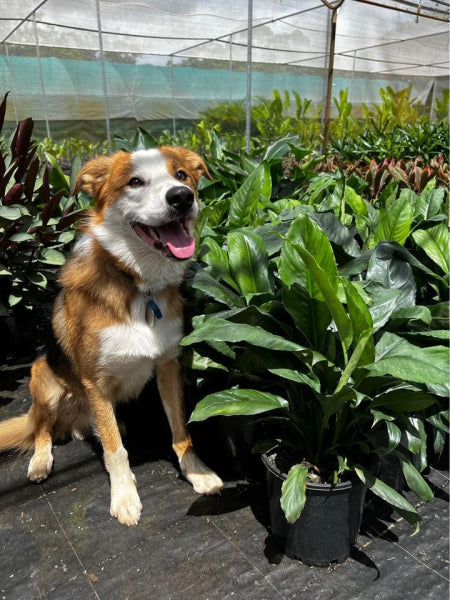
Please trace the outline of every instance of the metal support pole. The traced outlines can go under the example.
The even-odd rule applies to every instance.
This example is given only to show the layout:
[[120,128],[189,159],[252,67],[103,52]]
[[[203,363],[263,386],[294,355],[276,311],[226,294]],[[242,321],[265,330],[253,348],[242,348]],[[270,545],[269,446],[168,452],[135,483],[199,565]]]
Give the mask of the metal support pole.
[[247,86],[246,109],[246,152],[249,152],[250,148],[251,124],[251,108],[252,86],[252,28],[253,0],[248,0],[248,13],[247,36]]
[[329,55],[328,72],[327,85],[326,102],[324,127],[322,154],[326,154],[328,148],[329,136],[329,132],[331,113],[332,86],[333,84],[334,59],[335,49],[336,31],[337,19],[337,8],[332,9],[331,23],[330,42]]
[[172,131],[174,138],[176,135],[176,121],[175,98],[175,84],[174,75],[173,54],[170,57],[170,65],[171,83],[171,87],[172,109]]
[[102,81],[103,87],[104,100],[105,114],[106,130],[108,147],[108,151],[111,155],[112,148],[111,147],[111,136],[109,114],[109,109],[107,89],[105,62],[103,47],[102,32],[101,23],[100,4],[100,0],[96,0],[97,20],[99,43],[99,48],[101,60]]
[[49,122],[47,110],[47,101],[45,91],[44,81],[41,62],[40,55],[38,35],[36,23],[36,14],[34,11],[33,16],[33,25],[35,40],[36,53],[37,57],[40,80],[42,98],[43,102],[44,116],[46,125],[46,129],[47,137],[51,137],[50,132]]

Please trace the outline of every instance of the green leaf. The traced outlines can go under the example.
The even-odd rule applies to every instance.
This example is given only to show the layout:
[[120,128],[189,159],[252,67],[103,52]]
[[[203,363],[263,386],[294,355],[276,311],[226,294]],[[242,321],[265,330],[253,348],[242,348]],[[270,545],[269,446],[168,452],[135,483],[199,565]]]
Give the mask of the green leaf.
[[445,195],[445,189],[443,188],[431,189],[424,189],[416,202],[415,209],[415,215],[421,215],[424,220],[428,220],[436,216],[440,211]]
[[20,206],[16,205],[9,205],[11,206],[4,205],[0,205],[0,218],[3,218],[7,220],[14,221],[20,218],[23,213]]
[[356,192],[353,188],[346,184],[344,192],[344,199],[347,204],[351,207],[352,211],[355,215],[364,216],[368,216],[368,210],[366,201],[360,196]]
[[271,198],[271,179],[269,166],[265,163],[262,163],[247,177],[242,185],[232,197],[230,203],[228,225],[235,228],[253,224],[257,209],[261,203],[265,203]]
[[41,250],[40,255],[38,259],[41,262],[52,265],[60,266],[64,264],[66,259],[65,260],[65,255],[61,252],[52,248],[45,248]]
[[208,237],[203,240],[201,248],[201,260],[211,267],[211,274],[214,278],[216,277],[220,278],[238,292],[238,287],[231,274],[228,256],[226,249],[222,248],[213,238]]
[[0,276],[5,275],[12,275],[12,273],[5,265],[0,263]]
[[406,482],[410,489],[423,501],[430,501],[434,496],[433,492],[424,479],[414,466],[401,455],[398,456],[401,462],[402,470],[406,480]]
[[80,156],[79,155],[75,155],[72,160],[70,178],[70,191],[72,191],[75,187],[76,180],[79,172],[81,169],[82,165],[82,161]]
[[292,369],[282,368],[269,368],[268,371],[282,378],[298,383],[304,384],[318,392],[320,391],[320,382],[316,375],[303,373]]
[[219,282],[204,269],[201,269],[196,272],[191,281],[192,287],[201,291],[215,300],[226,305],[230,308],[236,308],[245,306],[244,300],[232,290]]
[[[284,286],[290,288],[295,287],[293,292],[283,292],[283,298],[289,311],[292,315],[300,329],[313,334],[313,340],[315,345],[319,344],[329,321],[327,310],[335,322],[345,351],[350,345],[352,338],[351,322],[337,296],[338,282],[338,276],[335,258],[329,241],[323,231],[307,215],[299,215],[291,225],[282,248],[279,271]],[[301,309],[296,310],[295,303],[298,295],[298,305]]]
[[38,271],[35,271],[31,273],[27,273],[27,277],[29,281],[30,281],[36,285],[45,289],[47,286],[47,279],[43,273]]
[[12,241],[19,243],[28,241],[32,241],[34,240],[34,236],[28,233],[17,233],[10,236],[9,240]]
[[423,249],[429,257],[434,262],[447,274],[450,270],[450,234],[447,227],[444,223],[438,225],[427,229],[422,229],[415,231],[412,235],[417,245]]
[[407,197],[401,196],[387,208],[380,211],[380,220],[375,234],[374,245],[381,241],[393,241],[403,245],[410,233],[410,229],[413,217],[414,210]]
[[297,283],[305,287],[312,298],[322,300],[324,299],[319,286],[315,281],[298,248],[301,247],[314,257],[316,262],[330,278],[334,289],[337,289],[337,279],[338,273],[335,259],[331,245],[326,235],[315,222],[305,215],[300,215],[294,220],[289,229],[282,248],[280,267],[280,275],[284,284],[288,286]]
[[[371,314],[359,292],[356,286],[346,279],[342,278],[342,284],[343,284],[347,302],[347,309],[351,320],[353,333],[353,344],[355,347],[353,354],[355,354],[357,345],[360,354],[359,361],[354,367],[372,363],[375,357],[375,350],[372,332],[373,330],[373,322]],[[360,346],[364,338],[364,347]]]
[[400,511],[402,515],[414,529],[413,535],[420,530],[421,518],[413,506],[402,496],[392,488],[377,478],[365,469],[356,467],[355,471],[363,483],[374,493]]
[[395,413],[398,412],[402,413],[420,411],[434,404],[435,400],[433,396],[422,391],[406,388],[401,388],[388,391],[379,395],[374,398],[371,407],[382,407],[386,408]]
[[331,314],[325,302],[312,298],[307,289],[299,284],[295,283],[288,287],[283,285],[283,303],[285,308],[293,319],[299,331],[308,339],[310,344],[315,348],[319,348],[321,345],[326,332],[327,328],[331,321]]
[[288,404],[287,400],[279,396],[251,389],[242,389],[234,388],[211,394],[202,399],[196,406],[190,417],[189,422],[193,422],[202,421],[213,416],[219,416],[254,415],[281,408],[287,408]]
[[296,252],[300,255],[312,282],[316,285],[329,310],[336,325],[344,352],[346,354],[353,338],[351,321],[337,295],[337,277],[336,281],[326,272],[319,265],[315,257],[304,248],[287,240],[288,244],[290,244],[294,247]]
[[293,523],[298,519],[306,503],[306,485],[308,473],[308,468],[299,464],[292,466],[286,478],[282,485],[282,493],[280,503],[288,522]]
[[259,346],[273,350],[288,351],[301,351],[305,349],[302,346],[267,331],[260,327],[241,323],[234,323],[218,317],[211,317],[206,319],[199,325],[195,327],[194,331],[185,337],[180,343],[184,346],[200,342],[244,342],[252,345]]
[[62,190],[68,194],[70,194],[70,178],[64,174],[56,158],[52,155],[47,153],[46,157],[52,168],[51,168],[49,176],[49,182],[52,187],[54,192]]
[[421,383],[439,384],[448,382],[448,368],[450,357],[449,349],[443,346],[437,346],[425,348],[418,347],[391,333],[385,332],[376,346],[376,355],[374,363],[365,367],[373,376],[389,374],[404,380]]
[[231,271],[234,279],[239,285],[240,293],[244,296],[251,294],[263,293],[270,291],[270,287],[268,275],[268,258],[267,251],[262,239],[257,235],[250,231],[238,231],[228,233],[228,252]]
[[360,334],[360,338],[350,358],[343,371],[335,391],[337,393],[346,385],[354,370],[363,362],[363,364],[367,364],[367,359],[361,360],[369,343],[373,343],[373,329],[368,329]]

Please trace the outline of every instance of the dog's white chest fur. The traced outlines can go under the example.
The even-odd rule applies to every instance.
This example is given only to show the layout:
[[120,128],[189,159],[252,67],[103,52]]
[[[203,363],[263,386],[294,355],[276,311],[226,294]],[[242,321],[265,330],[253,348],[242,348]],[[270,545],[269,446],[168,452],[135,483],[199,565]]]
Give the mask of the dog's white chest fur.
[[164,300],[158,300],[158,306],[162,313],[162,318],[146,318],[146,306],[148,299],[143,295],[140,295],[132,301],[130,322],[110,326],[100,332],[100,361],[104,369],[120,383],[120,392],[118,400],[124,400],[138,396],[146,383],[152,376],[155,363],[163,357],[167,360],[176,357],[178,350],[178,344],[182,337],[182,318],[169,319],[163,315],[167,308]]

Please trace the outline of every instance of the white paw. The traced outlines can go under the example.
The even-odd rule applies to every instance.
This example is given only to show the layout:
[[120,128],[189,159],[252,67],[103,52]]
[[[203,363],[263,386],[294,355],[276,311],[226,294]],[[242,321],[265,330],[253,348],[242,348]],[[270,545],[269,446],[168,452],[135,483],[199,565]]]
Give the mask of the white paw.
[[117,518],[121,524],[129,526],[138,524],[141,515],[142,505],[134,482],[130,482],[127,486],[121,485],[119,490],[112,488],[111,495],[111,501],[110,512],[112,516]]
[[195,492],[199,494],[216,494],[220,493],[223,487],[223,482],[212,470],[207,473],[192,473],[186,476],[187,480],[191,483]]
[[50,473],[52,469],[53,465],[53,457],[50,449],[48,450],[42,450],[39,452],[35,452],[30,461],[28,469],[28,478],[32,481],[38,483],[46,479]]
[[188,452],[180,459],[180,466],[183,474],[192,485],[196,493],[203,494],[215,494],[220,493],[223,487],[223,481],[199,459],[194,452]]

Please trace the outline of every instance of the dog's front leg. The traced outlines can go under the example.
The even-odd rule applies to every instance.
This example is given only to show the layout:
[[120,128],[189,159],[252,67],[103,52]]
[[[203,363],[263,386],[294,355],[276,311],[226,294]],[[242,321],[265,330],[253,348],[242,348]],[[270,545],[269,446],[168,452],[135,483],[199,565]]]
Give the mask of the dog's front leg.
[[177,360],[173,359],[157,365],[156,370],[157,382],[163,406],[169,422],[172,433],[174,451],[177,455],[182,473],[191,484],[196,492],[202,494],[212,494],[219,493],[223,486],[221,479],[198,458],[194,451],[191,439],[187,431],[186,425],[180,366]]
[[142,506],[136,487],[136,479],[130,468],[127,452],[123,446],[112,402],[101,394],[97,386],[89,382],[84,382],[98,434],[104,451],[104,463],[110,477],[111,493],[111,499],[110,514],[126,525],[137,525],[141,514]]

